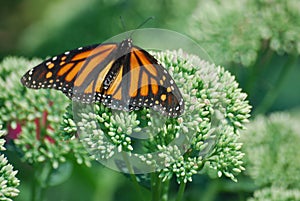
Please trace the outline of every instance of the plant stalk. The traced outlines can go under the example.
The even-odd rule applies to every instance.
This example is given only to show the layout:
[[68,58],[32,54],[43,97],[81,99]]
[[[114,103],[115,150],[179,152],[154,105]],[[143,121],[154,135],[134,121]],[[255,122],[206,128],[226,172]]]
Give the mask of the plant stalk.
[[32,191],[31,200],[34,201],[43,201],[45,196],[46,189],[48,186],[49,179],[52,169],[52,168],[51,164],[47,163],[43,163],[45,164],[40,164],[34,167],[35,171],[32,187]]
[[151,185],[152,197],[152,201],[159,201],[161,196],[161,179],[159,178],[157,173],[153,172],[151,175]]
[[297,56],[293,55],[291,56],[290,56],[285,64],[282,68],[278,78],[274,85],[267,93],[264,97],[260,104],[254,112],[254,116],[255,115],[262,113],[266,113],[267,111],[272,105],[275,101],[278,95],[283,84],[286,80],[288,74],[294,65],[297,60]]
[[122,155],[127,167],[128,168],[130,177],[133,182],[135,188],[139,197],[140,197],[140,200],[144,201],[144,197],[141,191],[141,188],[137,180],[136,176],[128,158],[128,155],[126,153],[122,152]]
[[170,184],[170,180],[168,179],[164,182],[162,182],[161,189],[162,187],[161,200],[164,201],[168,201],[168,193]]
[[176,201],[182,201],[185,189],[186,185],[186,183],[185,182],[181,182],[179,188],[178,193],[176,199]]

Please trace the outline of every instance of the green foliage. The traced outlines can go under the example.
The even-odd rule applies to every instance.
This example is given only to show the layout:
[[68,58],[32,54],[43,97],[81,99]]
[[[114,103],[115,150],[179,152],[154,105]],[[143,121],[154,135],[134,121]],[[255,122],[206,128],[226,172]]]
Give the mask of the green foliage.
[[249,125],[247,130],[242,134],[242,140],[244,143],[243,149],[246,154],[247,172],[254,180],[258,186],[266,186],[273,185],[285,188],[299,188],[300,180],[299,170],[300,168],[300,156],[299,152],[300,136],[300,130],[299,119],[291,116],[286,113],[275,113],[267,117],[259,116]]
[[[20,180],[16,178],[17,171],[13,170],[13,166],[12,165],[8,163],[7,158],[3,155],[5,154],[0,154],[0,200],[6,201],[10,201],[19,194],[19,190],[17,188],[19,185]],[[6,150],[4,146],[5,141],[3,138],[6,133],[3,129],[2,131],[2,126],[0,123],[0,151],[4,151]]]
[[208,52],[216,63],[225,64],[236,63],[245,66],[249,66],[253,65],[263,51],[270,49],[280,54],[286,53],[299,55],[300,51],[300,3],[296,0],[287,1],[275,0],[231,0],[227,1],[200,1],[192,16],[189,31],[191,34]]
[[[237,141],[239,137],[239,130],[244,128],[244,124],[249,117],[250,107],[246,98],[246,94],[241,91],[231,74],[222,68],[206,62],[195,56],[189,55],[180,51],[152,52],[168,70],[181,90],[185,101],[185,113],[177,119],[167,119],[161,117],[150,109],[129,113],[112,111],[98,103],[93,107],[73,107],[73,111],[78,115],[77,119],[81,135],[88,149],[99,160],[109,160],[121,152],[125,152],[146,166],[151,167],[155,170],[160,171],[159,176],[163,181],[168,180],[175,176],[178,183],[192,181],[192,176],[199,173],[208,173],[216,178],[224,175],[236,181],[235,175],[243,170],[242,162],[243,154],[240,150],[242,145]],[[63,130],[70,131],[74,130],[72,115],[66,113]],[[143,148],[138,147],[134,136],[147,136],[147,140],[141,142]],[[155,158],[153,152],[159,152]],[[71,134],[66,132],[67,136]]]

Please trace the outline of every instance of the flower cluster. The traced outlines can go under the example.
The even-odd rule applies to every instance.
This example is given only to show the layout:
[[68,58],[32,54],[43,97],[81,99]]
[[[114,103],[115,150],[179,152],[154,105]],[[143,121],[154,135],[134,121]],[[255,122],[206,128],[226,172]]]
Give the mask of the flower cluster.
[[189,55],[178,49],[178,51],[155,52],[151,53],[166,67],[181,91],[185,102],[185,113],[177,118],[169,118],[163,117],[158,113],[148,109],[130,112],[113,111],[99,104],[91,106],[73,106],[74,116],[69,111],[64,117],[64,130],[69,137],[75,134],[75,124],[79,125],[79,134],[86,147],[100,162],[113,161],[119,160],[126,153],[135,171],[142,173],[153,171],[159,171],[159,177],[166,181],[174,175],[179,183],[191,181],[194,174],[213,172],[218,177],[224,175],[235,180],[235,175],[243,170],[242,159],[244,155],[241,151],[241,143],[238,142],[239,130],[244,128],[244,124],[248,121],[250,109],[245,93],[242,93],[232,75],[221,67],[214,65],[200,59],[196,56]]
[[297,189],[286,189],[282,187],[270,186],[272,187],[268,187],[255,191],[253,197],[248,199],[247,201],[263,201],[267,200],[276,201],[281,201],[300,200],[300,191]]
[[300,166],[300,155],[299,151],[300,137],[300,131],[299,118],[293,117],[286,113],[275,113],[267,117],[260,116],[250,123],[248,129],[243,134],[241,139],[244,143],[243,149],[246,155],[247,168],[247,172],[254,180],[258,186],[268,186],[272,185],[284,188],[300,188],[300,178],[299,172]]
[[246,66],[252,65],[257,59],[258,55],[268,48],[278,53],[300,54],[300,2],[296,0],[287,1],[275,0],[230,0],[228,1],[200,1],[192,16],[189,32],[208,52],[216,62],[221,64],[236,63]]
[[[12,165],[8,163],[7,159],[2,153],[0,156],[0,200],[8,201],[12,201],[12,198],[16,197],[19,193],[19,191],[17,188],[19,185],[19,181],[16,177],[17,171],[14,171]],[[2,125],[0,125],[0,151],[6,151],[4,146],[5,140],[1,138],[5,135],[5,130],[2,130]]]
[[275,0],[257,0],[255,1],[251,1],[250,5],[256,12],[256,20],[258,25],[259,25],[258,29],[263,40],[269,41],[270,48],[275,51],[281,54],[283,53],[294,54],[300,54],[300,6],[300,2],[296,0],[287,1]]
[[41,60],[35,60],[29,61],[23,58],[10,57],[3,60],[0,66],[0,115],[8,132],[8,139],[13,141],[19,150],[23,153],[22,158],[30,164],[42,163],[46,161],[50,162],[53,168],[57,168],[59,164],[65,162],[68,158],[72,158],[80,164],[90,165],[90,158],[82,145],[78,139],[74,139],[66,141],[63,140],[60,134],[60,126],[65,109],[69,101],[62,93],[54,90],[33,90],[23,87],[20,81],[21,76],[25,73],[27,69],[38,64]]

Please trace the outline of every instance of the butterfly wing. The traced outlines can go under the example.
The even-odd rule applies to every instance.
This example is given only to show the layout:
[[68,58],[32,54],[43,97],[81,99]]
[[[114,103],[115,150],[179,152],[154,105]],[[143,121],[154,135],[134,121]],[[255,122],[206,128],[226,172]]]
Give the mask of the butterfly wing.
[[120,63],[121,68],[119,73],[109,87],[105,92],[105,95],[111,97],[111,107],[118,109],[125,109],[130,111],[144,107],[153,108],[153,109],[162,113],[167,116],[175,117],[183,113],[184,109],[184,104],[182,96],[175,82],[165,68],[151,55],[146,51],[136,46],[133,46],[129,54],[126,55]]
[[[110,44],[96,45],[75,49],[49,59],[28,71],[21,79],[22,84],[27,87],[35,89],[44,88],[52,88],[60,90],[70,98],[75,98],[83,101],[84,102],[89,102],[93,101],[91,98],[95,87],[101,87],[95,82],[103,83],[99,76],[105,77],[105,74],[109,71],[109,67],[114,59],[113,56],[117,48],[117,44],[112,43]],[[98,80],[94,79],[98,76]]]

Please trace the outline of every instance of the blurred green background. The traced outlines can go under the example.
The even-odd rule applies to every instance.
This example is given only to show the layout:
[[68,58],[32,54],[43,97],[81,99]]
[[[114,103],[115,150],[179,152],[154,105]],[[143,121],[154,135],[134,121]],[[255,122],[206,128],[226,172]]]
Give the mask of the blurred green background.
[[[202,39],[197,38],[191,29],[200,29],[202,35],[210,35],[221,38],[229,32],[215,33],[210,29],[206,30],[205,26],[189,24],[196,12],[195,8],[203,1],[199,0],[182,1],[176,0],[154,0],[150,2],[135,0],[51,0],[0,0],[0,60],[7,56],[12,55],[24,56],[29,58],[53,56],[62,52],[79,47],[101,42],[124,31],[119,16],[123,17],[127,30],[134,29],[150,16],[154,16],[154,19],[143,26],[148,27],[170,29],[194,38],[201,45]],[[266,58],[269,49],[260,44],[257,50],[257,59],[252,66],[233,61],[217,61],[217,64],[221,64],[235,75],[243,90],[249,94],[249,99],[254,111],[253,115],[260,114],[266,114],[276,111],[290,110],[297,109],[300,105],[299,77],[300,73],[298,52],[285,51],[279,52],[271,48],[272,57],[267,63],[261,62],[260,58]],[[135,200],[134,191],[131,183],[123,175],[103,167],[96,162],[93,168],[75,166],[70,178],[62,184],[48,189],[47,194],[48,200],[74,201],[89,200],[97,200],[101,197],[101,201],[118,200]],[[18,177],[21,181],[20,189],[21,194],[15,199],[21,201],[29,200],[31,176],[34,172],[32,168],[20,162],[16,153],[10,153],[9,157],[15,168],[19,170]],[[223,191],[213,198],[220,200],[242,200],[252,192],[243,191],[245,185],[252,185],[247,183],[247,178],[241,185],[224,179],[215,185],[224,185]],[[215,182],[205,176],[199,177],[187,186],[186,200],[200,200],[199,189],[204,193],[207,186]],[[256,0],[264,6],[272,8],[272,3],[280,4],[279,1],[270,1],[264,5],[264,1]],[[300,22],[299,13],[292,15],[296,21]],[[259,38],[259,42],[269,45],[268,40]],[[255,35],[255,25],[251,32],[246,34]],[[177,186],[173,185],[171,190],[176,192]],[[211,7],[211,12],[216,13],[215,7]],[[224,19],[224,23],[230,24],[230,20]],[[226,4],[231,7],[231,0]],[[268,91],[272,91],[267,98]],[[259,108],[265,103],[265,107]],[[150,192],[145,191],[145,195]],[[209,194],[215,192],[205,192]],[[245,38],[245,47],[247,42]]]
[[[115,35],[125,31],[121,24],[120,17],[121,15],[125,22],[126,30],[134,29],[149,17],[153,16],[156,18],[143,27],[170,28],[179,32],[185,21],[195,2],[191,1],[188,3],[177,1],[163,1],[155,0],[149,4],[138,0],[123,1],[117,0],[110,1],[106,0],[88,0],[84,1],[74,0],[56,0],[52,1],[40,0],[25,0],[27,1],[18,0],[6,1],[2,0],[1,5],[1,24],[0,38],[1,42],[0,53],[1,57],[11,54],[22,55],[32,57],[43,57],[55,54],[68,49],[73,49],[77,47],[101,42]],[[177,11],[180,7],[180,12]]]

